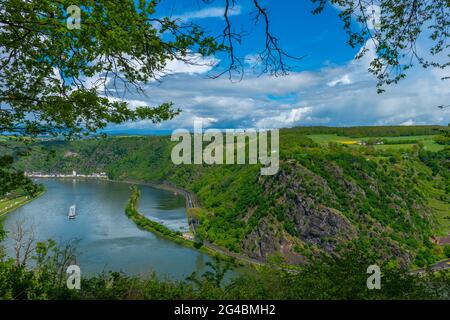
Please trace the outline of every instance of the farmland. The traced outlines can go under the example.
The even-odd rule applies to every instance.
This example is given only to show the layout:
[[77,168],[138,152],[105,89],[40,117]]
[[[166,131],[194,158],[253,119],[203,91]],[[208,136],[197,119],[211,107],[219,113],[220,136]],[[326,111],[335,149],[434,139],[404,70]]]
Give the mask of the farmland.
[[372,145],[374,148],[380,150],[411,150],[414,145],[421,143],[425,150],[436,152],[444,149],[445,146],[437,144],[434,140],[434,135],[399,136],[383,137],[368,137],[354,138],[347,136],[343,136],[335,134],[315,134],[307,136],[315,142],[323,146],[326,146],[330,143],[337,143],[347,145],[354,147],[361,147],[360,143],[362,142],[366,143],[369,141],[386,141],[389,143],[377,144]]

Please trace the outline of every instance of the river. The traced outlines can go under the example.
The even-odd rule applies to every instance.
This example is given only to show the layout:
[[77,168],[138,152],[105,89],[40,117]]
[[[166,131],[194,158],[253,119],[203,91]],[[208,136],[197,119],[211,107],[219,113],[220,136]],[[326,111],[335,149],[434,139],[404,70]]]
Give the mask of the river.
[[[36,182],[44,184],[46,191],[44,195],[6,215],[3,219],[4,229],[11,235],[18,221],[24,221],[26,226],[33,226],[37,240],[42,241],[52,238],[61,244],[75,238],[79,240],[77,262],[83,273],[88,275],[104,271],[122,271],[128,274],[145,276],[153,271],[162,276],[166,275],[178,279],[184,279],[194,271],[203,272],[205,263],[211,260],[208,256],[192,249],[186,248],[156,236],[149,232],[138,229],[134,223],[125,216],[124,209],[131,193],[129,184],[102,180],[73,180],[39,179]],[[141,185],[140,212],[148,217],[163,223],[170,228],[183,231],[188,228],[184,198],[171,192]],[[8,255],[13,255],[13,240],[9,236],[5,242]],[[69,206],[76,204],[76,219],[68,220]]]

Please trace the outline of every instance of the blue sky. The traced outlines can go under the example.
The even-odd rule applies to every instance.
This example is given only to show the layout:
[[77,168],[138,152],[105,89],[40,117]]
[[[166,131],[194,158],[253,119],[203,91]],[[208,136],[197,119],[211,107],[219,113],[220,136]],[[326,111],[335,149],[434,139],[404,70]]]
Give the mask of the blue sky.
[[[261,26],[254,27],[252,20],[252,0],[240,0],[232,10],[231,19],[237,31],[251,32],[249,36],[244,37],[242,45],[238,49],[238,55],[248,62],[244,79],[239,82],[230,82],[227,76],[217,79],[209,79],[210,75],[216,74],[227,63],[226,56],[220,55],[199,60],[201,66],[190,66],[174,61],[167,65],[167,74],[159,84],[155,82],[145,86],[145,96],[128,92],[124,98],[132,107],[144,104],[153,105],[172,100],[184,112],[173,120],[156,125],[148,121],[137,122],[107,128],[114,131],[128,132],[161,130],[165,131],[180,128],[192,128],[194,119],[203,119],[204,126],[219,128],[285,127],[318,125],[335,126],[378,125],[447,124],[450,120],[450,110],[440,110],[436,106],[450,103],[450,82],[441,80],[444,71],[413,69],[406,80],[389,88],[382,96],[376,93],[376,80],[367,70],[373,54],[373,50],[362,60],[353,60],[360,48],[352,48],[346,43],[347,37],[338,16],[339,8],[329,7],[322,14],[315,16],[310,13],[314,6],[308,0],[299,0],[260,1],[269,8],[272,32],[279,38],[280,46],[293,56],[306,56],[302,61],[289,61],[296,68],[288,76],[275,78],[267,75],[258,76],[252,69],[253,57],[262,47],[264,39]],[[223,11],[224,1],[216,0],[207,5],[199,0],[164,0],[157,15],[168,15],[199,24],[215,34],[220,33],[224,26]],[[370,42],[366,44],[369,49],[374,49]]]

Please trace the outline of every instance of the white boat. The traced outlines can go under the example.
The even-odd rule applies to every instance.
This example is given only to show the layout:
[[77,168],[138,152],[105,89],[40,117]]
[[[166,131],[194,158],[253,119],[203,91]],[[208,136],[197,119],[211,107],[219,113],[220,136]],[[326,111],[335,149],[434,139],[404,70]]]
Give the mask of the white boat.
[[69,208],[69,212],[68,217],[70,219],[75,219],[76,215],[76,208],[75,204],[73,205]]

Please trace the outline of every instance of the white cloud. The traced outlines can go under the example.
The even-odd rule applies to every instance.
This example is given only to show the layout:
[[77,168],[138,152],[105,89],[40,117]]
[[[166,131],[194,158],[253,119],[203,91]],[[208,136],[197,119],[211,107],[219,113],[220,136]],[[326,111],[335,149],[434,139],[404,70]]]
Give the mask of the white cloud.
[[126,102],[130,108],[130,109],[134,110],[138,107],[148,106],[148,101],[131,99],[122,99],[115,97],[109,96],[107,97],[110,102]]
[[199,74],[206,73],[212,70],[220,61],[214,57],[203,57],[199,54],[189,54],[188,56],[183,58],[183,60],[179,59],[175,59],[169,60],[162,74],[166,75],[171,74],[181,73],[194,74]]
[[[366,17],[366,24],[369,29],[372,30],[378,29],[380,25],[381,21],[381,9],[380,5],[374,4],[370,4],[372,5],[367,5],[365,8],[364,16]],[[353,16],[356,18],[358,16],[362,16],[362,12],[359,7],[355,7],[353,12]],[[348,7],[346,6],[344,7],[336,3],[332,3],[332,6],[336,8],[337,10],[342,11]]]
[[[276,77],[247,75],[241,82],[233,83],[226,78],[209,79],[181,68],[185,72],[169,75],[160,85],[151,84],[145,88],[149,104],[154,105],[166,101],[172,101],[183,110],[181,115],[170,121],[163,123],[160,127],[165,129],[192,128],[195,117],[207,119],[205,127],[211,126],[219,128],[286,127],[301,125],[329,125],[340,126],[363,125],[376,125],[447,124],[450,120],[450,109],[441,110],[436,107],[450,100],[449,82],[441,80],[443,73],[438,70],[418,68],[411,70],[407,78],[396,85],[388,86],[385,94],[376,94],[376,79],[367,71],[370,61],[370,57],[374,56],[374,44],[370,41],[366,45],[369,50],[365,59],[353,60],[342,66],[327,67],[317,71],[296,72],[284,77]],[[142,128],[151,129],[156,127],[147,121],[140,124]],[[141,100],[141,96],[132,96],[130,100]]]
[[400,125],[405,126],[411,126],[415,124],[416,123],[412,120],[410,119],[406,121],[400,124]]
[[378,5],[372,4],[374,5],[369,5],[366,9],[365,15],[367,18],[367,27],[372,30],[379,29],[381,21],[381,7]]
[[[208,7],[203,9],[196,11],[187,12],[179,15],[175,15],[171,18],[185,21],[197,19],[214,18],[224,18],[225,7]],[[242,10],[241,6],[238,5],[230,8],[228,13],[229,17],[233,16],[240,15]]]
[[259,54],[249,54],[245,56],[244,60],[246,64],[253,68],[254,67],[258,66],[261,62],[261,58]]
[[288,111],[282,112],[278,115],[271,117],[261,119],[256,122],[256,127],[259,128],[287,127],[291,127],[294,124],[303,119],[304,116],[312,111],[312,108],[308,107],[303,107],[299,108],[295,108]]
[[352,81],[349,74],[346,74],[341,77],[332,81],[328,82],[327,85],[331,87],[333,87],[337,85],[347,85],[352,83]]
[[202,122],[202,126],[205,127],[210,127],[210,126],[218,121],[218,119],[211,117],[203,117],[193,116],[191,121],[192,123],[197,122]]

